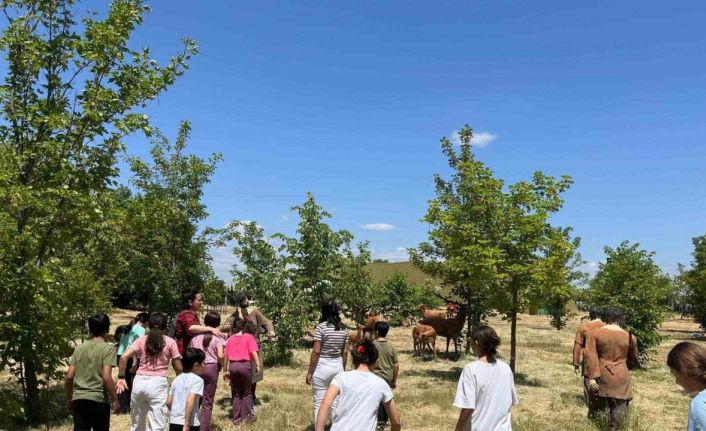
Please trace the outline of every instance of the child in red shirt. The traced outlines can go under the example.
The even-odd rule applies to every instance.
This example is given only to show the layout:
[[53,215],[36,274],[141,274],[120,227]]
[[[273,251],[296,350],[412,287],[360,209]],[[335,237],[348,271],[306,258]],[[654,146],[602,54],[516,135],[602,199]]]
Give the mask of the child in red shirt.
[[236,322],[234,326],[235,333],[227,339],[224,351],[224,380],[230,382],[232,388],[233,398],[232,420],[235,425],[242,423],[250,423],[255,421],[255,415],[253,410],[251,386],[252,382],[252,362],[256,367],[257,373],[259,373],[260,363],[258,357],[259,348],[253,335],[243,332],[245,321],[241,319]]

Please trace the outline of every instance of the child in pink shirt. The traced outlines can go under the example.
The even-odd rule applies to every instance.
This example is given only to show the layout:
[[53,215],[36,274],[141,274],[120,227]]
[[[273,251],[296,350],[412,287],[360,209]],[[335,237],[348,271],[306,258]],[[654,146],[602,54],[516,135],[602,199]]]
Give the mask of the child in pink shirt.
[[245,321],[241,319],[236,322],[234,326],[235,333],[227,340],[224,352],[224,367],[225,371],[224,380],[230,380],[233,396],[233,405],[232,416],[233,422],[236,426],[242,422],[249,423],[255,421],[255,417],[253,409],[251,388],[252,380],[251,362],[255,364],[258,374],[260,366],[258,355],[259,348],[253,335],[243,332]]

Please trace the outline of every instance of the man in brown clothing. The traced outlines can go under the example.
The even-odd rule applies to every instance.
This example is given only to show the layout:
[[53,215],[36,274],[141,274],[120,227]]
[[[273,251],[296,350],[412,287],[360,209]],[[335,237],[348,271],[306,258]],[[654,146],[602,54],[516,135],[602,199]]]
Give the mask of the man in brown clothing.
[[588,415],[589,419],[593,419],[601,408],[601,400],[598,396],[598,392],[590,389],[589,382],[590,380],[587,374],[587,370],[585,366],[585,353],[584,349],[590,332],[606,325],[601,319],[601,310],[592,307],[589,311],[589,317],[590,321],[580,325],[577,331],[573,351],[573,362],[575,373],[583,375],[584,387],[584,393],[588,409]]
[[636,337],[621,328],[619,324],[622,320],[622,312],[613,308],[608,308],[603,311],[603,321],[607,325],[589,332],[584,352],[587,374],[590,379],[590,388],[598,391],[598,396],[609,410],[611,430],[618,430],[625,426],[629,412],[629,403],[632,398],[632,389],[629,366],[637,363],[638,358],[637,343]]

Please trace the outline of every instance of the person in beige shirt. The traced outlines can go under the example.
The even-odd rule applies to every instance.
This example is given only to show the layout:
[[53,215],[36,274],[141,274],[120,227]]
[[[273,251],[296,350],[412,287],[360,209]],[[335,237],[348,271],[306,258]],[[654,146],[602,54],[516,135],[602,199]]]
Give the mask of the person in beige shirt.
[[591,390],[589,383],[590,380],[587,375],[587,370],[585,366],[585,354],[584,349],[588,336],[591,331],[599,328],[605,326],[604,322],[601,320],[602,310],[594,307],[589,310],[589,321],[580,325],[576,333],[575,341],[573,351],[573,365],[576,374],[583,376],[584,395],[588,408],[588,415],[589,419],[594,419],[600,407],[600,400],[596,391]]
[[637,337],[620,327],[624,316],[620,310],[613,308],[606,308],[603,313],[603,319],[605,326],[589,332],[584,352],[590,389],[598,391],[602,410],[609,410],[611,430],[622,429],[626,424],[629,412],[629,403],[633,396],[631,379],[629,370],[633,364],[638,364]]

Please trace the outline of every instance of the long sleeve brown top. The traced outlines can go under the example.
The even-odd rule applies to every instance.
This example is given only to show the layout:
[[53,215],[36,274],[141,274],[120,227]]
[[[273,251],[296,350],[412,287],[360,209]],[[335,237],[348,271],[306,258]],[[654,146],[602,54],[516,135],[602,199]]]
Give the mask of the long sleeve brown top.
[[632,388],[630,375],[627,362],[637,363],[637,341],[636,337],[623,330],[616,330],[603,327],[589,332],[584,352],[588,378],[598,379],[599,387],[599,396],[627,400],[632,399]]
[[586,376],[585,359],[585,354],[583,354],[584,358],[582,362],[582,355],[590,331],[597,329],[606,325],[600,320],[593,320],[580,325],[576,333],[575,342],[573,348],[573,366],[584,366],[583,371],[584,376]]
[[[244,317],[256,326],[257,330],[256,338],[259,343],[263,326],[267,332],[275,333],[273,323],[261,313],[257,308],[254,308],[250,311],[240,309],[236,309],[237,317],[242,318]],[[230,333],[236,316],[231,315],[226,322],[220,329],[221,331]]]

